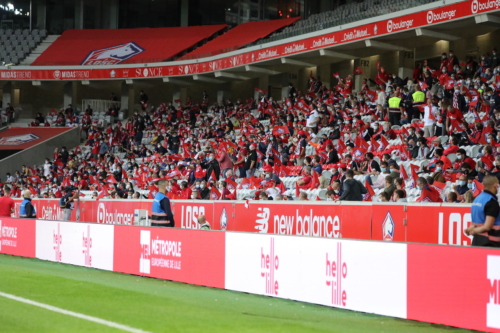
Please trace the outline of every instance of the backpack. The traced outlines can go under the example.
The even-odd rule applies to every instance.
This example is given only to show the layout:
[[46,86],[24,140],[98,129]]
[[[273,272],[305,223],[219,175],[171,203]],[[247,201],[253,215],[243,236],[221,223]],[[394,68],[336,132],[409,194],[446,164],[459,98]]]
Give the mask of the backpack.
[[69,196],[67,195],[66,195],[62,197],[61,198],[59,202],[59,206],[61,209],[65,209],[70,208]]

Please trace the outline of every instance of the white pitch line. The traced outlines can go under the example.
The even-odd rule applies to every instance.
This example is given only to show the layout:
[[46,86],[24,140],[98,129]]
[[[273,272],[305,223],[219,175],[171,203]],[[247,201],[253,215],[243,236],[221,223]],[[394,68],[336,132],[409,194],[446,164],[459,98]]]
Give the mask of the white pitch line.
[[133,333],[150,333],[150,332],[124,325],[120,324],[110,321],[87,315],[63,309],[53,306],[47,304],[41,303],[31,300],[17,296],[1,292],[0,291],[0,296],[28,304],[36,306],[55,312],[71,316],[93,322],[125,331]]

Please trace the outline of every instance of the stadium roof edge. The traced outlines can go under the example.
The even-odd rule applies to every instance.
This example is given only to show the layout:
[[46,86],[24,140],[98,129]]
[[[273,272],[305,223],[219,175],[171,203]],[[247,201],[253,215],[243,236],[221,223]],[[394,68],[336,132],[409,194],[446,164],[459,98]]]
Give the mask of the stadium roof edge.
[[[178,73],[159,73],[162,75],[138,75],[127,78],[142,79],[169,77],[179,77],[213,73],[238,67],[242,67],[250,65],[261,64],[277,57],[266,57],[254,60],[252,53],[252,61],[239,63],[225,68],[216,68],[194,72],[190,67],[208,64],[235,59],[254,52],[264,51],[277,46],[282,46],[288,43],[299,43],[309,38],[321,37],[330,34],[360,27],[364,25],[386,21],[397,20],[406,15],[418,14],[426,11],[430,12],[443,7],[463,3],[477,3],[477,0],[443,0],[445,1],[427,4],[396,12],[358,21],[344,25],[321,30],[277,41],[249,47],[210,57],[181,61],[104,66],[28,66],[0,67],[0,72],[5,71],[81,71],[113,71],[132,69],[137,72],[142,71],[148,74],[148,68],[173,67],[185,67],[187,71]],[[410,27],[406,30],[402,29],[392,29],[379,35],[356,38],[350,41],[342,41],[342,45],[399,33],[405,31],[415,30],[419,28],[433,26],[449,22],[499,11],[500,9],[494,8],[475,13],[471,6],[471,13],[463,14],[459,17],[452,17],[435,21],[427,19],[427,25]],[[116,77],[112,75],[105,77],[57,77],[54,73],[54,77],[41,78],[9,77],[0,76],[0,80],[97,80],[101,79],[112,80],[122,80],[128,77]],[[328,44],[313,49],[301,50],[295,50],[289,54],[278,55],[279,58],[292,56],[326,49],[333,50],[340,44]]]

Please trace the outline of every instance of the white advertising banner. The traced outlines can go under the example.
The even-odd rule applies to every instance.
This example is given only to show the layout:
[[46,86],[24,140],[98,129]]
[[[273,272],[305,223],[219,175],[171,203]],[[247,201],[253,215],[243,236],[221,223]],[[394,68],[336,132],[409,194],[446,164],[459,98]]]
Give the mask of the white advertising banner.
[[72,264],[75,265],[91,267],[113,271],[114,238],[114,225],[105,225],[38,220],[36,220],[36,257],[40,259]]
[[225,289],[290,299],[359,311],[403,318],[407,317],[407,245],[402,243],[357,241],[351,240],[323,239],[304,237],[276,236],[258,234],[226,233]]

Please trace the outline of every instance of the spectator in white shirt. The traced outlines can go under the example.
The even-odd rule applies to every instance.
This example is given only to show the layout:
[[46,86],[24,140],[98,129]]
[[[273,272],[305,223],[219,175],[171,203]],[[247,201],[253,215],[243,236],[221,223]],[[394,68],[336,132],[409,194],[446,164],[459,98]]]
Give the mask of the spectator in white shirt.
[[427,104],[424,108],[424,137],[430,137],[434,136],[435,128],[435,120],[436,114],[438,111],[436,107],[432,105],[432,103],[431,99],[427,99]]

